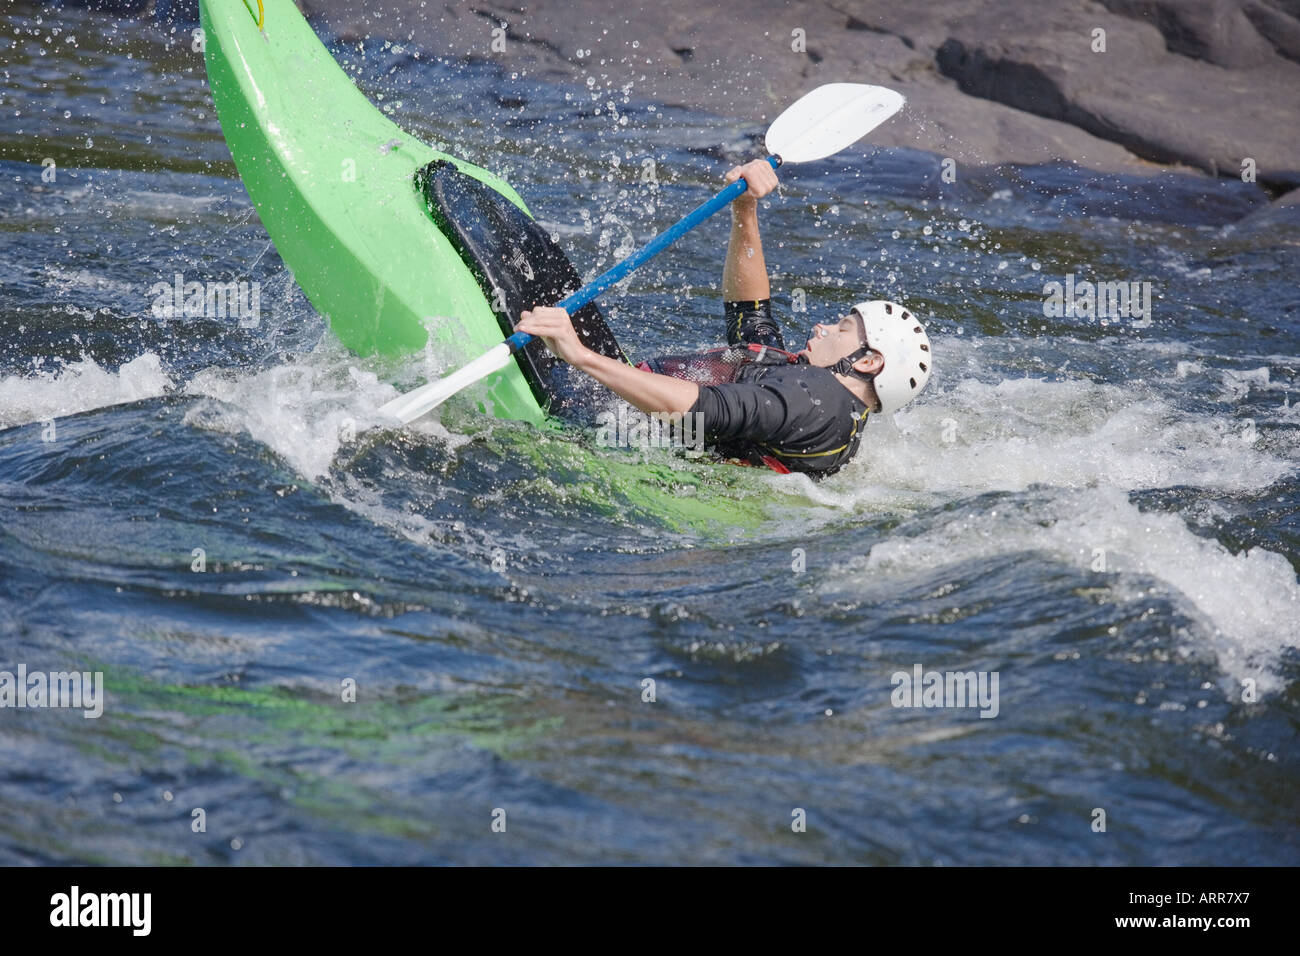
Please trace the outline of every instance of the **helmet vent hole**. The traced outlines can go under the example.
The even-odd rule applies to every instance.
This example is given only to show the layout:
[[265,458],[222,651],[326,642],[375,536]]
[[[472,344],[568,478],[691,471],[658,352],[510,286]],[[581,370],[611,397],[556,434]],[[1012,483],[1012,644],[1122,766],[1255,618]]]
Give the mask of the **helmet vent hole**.
[[914,333],[920,333],[923,331],[921,327],[919,325],[914,327]]
[[885,309],[887,314],[892,314],[892,305],[888,304],[886,304]]
[[902,318],[905,320],[910,320],[910,317],[907,311],[903,311],[902,314]]
[[916,387],[916,382],[915,378],[910,378],[909,380],[911,389],[915,389]]
[[926,372],[928,370],[926,364],[923,362],[919,362],[919,367],[922,372]]
[[930,349],[929,350],[929,345],[924,343],[920,345],[921,349],[928,352]]

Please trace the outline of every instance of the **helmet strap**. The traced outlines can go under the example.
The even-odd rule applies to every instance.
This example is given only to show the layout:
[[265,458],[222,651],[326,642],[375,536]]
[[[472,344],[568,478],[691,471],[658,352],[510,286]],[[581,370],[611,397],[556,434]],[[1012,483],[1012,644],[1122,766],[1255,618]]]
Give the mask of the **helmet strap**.
[[862,372],[854,367],[855,363],[873,351],[869,346],[863,345],[862,347],[837,361],[837,362],[827,367],[834,373],[841,375],[854,377],[869,383],[874,380],[875,373]]
[[856,362],[863,358],[872,351],[867,341],[865,322],[862,316],[855,310],[853,314],[856,319],[862,343],[861,347],[857,350],[844,357],[829,367],[836,374],[853,377],[868,383],[874,382],[875,374],[862,372],[853,367]]

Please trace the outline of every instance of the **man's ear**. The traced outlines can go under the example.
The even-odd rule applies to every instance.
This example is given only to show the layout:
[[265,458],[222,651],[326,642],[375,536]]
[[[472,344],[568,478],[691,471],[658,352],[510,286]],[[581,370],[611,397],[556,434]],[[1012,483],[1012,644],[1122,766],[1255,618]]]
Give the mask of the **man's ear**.
[[879,373],[883,367],[884,363],[883,355],[873,350],[853,364],[854,369],[860,372],[873,375]]

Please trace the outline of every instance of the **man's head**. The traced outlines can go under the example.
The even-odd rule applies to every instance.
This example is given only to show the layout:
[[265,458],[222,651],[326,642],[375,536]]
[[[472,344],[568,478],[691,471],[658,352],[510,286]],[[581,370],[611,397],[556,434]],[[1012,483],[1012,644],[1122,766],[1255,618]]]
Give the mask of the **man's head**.
[[835,372],[864,382],[869,403],[880,413],[891,414],[916,397],[929,381],[932,366],[929,339],[919,321],[900,305],[881,300],[858,303],[836,323],[817,324],[801,355],[811,364],[829,368]]

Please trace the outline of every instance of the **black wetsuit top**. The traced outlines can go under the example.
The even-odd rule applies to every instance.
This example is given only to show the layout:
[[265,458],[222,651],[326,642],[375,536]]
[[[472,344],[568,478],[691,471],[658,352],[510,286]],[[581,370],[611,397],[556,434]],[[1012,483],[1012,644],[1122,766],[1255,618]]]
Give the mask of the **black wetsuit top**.
[[[721,456],[781,470],[805,472],[817,479],[835,473],[856,454],[869,409],[826,368],[809,365],[785,352],[781,333],[771,316],[769,299],[725,303],[729,351],[694,356],[667,356],[645,364],[652,370],[701,381],[700,396],[689,412],[701,414],[707,446]],[[713,365],[719,367],[718,354],[726,354],[724,378],[707,373],[697,376],[690,370],[693,359],[703,371],[705,356],[714,356]]]

